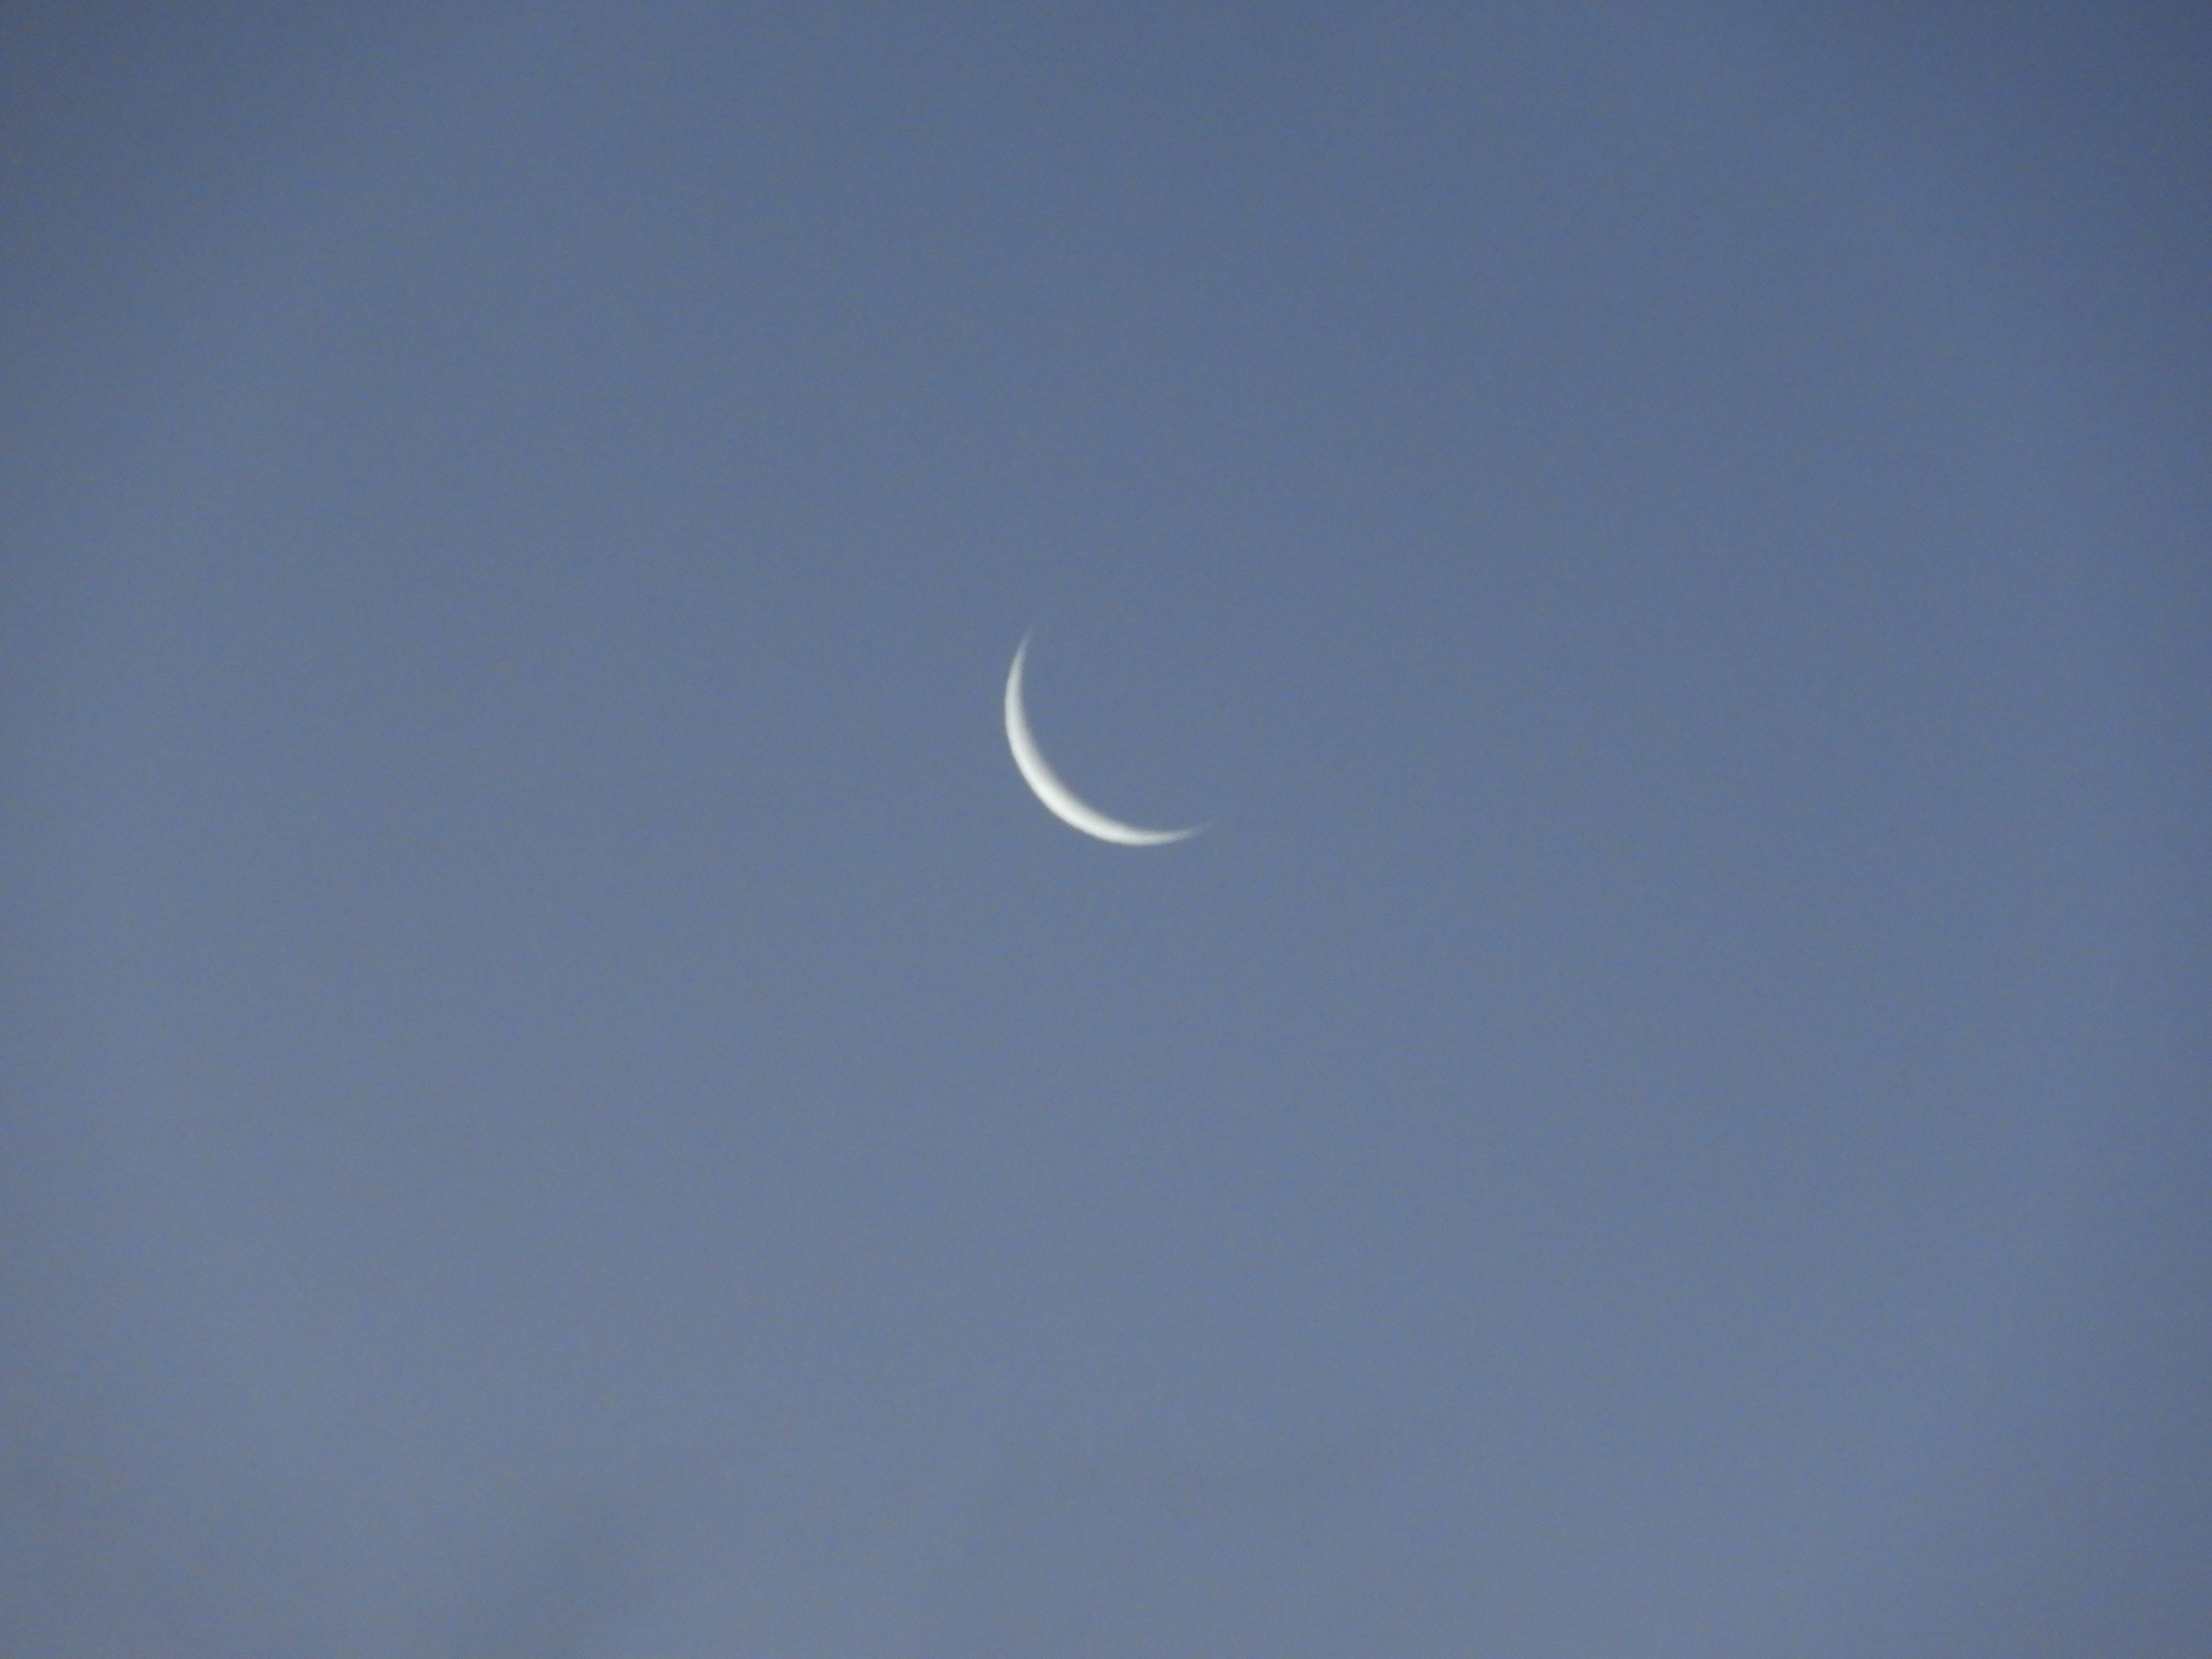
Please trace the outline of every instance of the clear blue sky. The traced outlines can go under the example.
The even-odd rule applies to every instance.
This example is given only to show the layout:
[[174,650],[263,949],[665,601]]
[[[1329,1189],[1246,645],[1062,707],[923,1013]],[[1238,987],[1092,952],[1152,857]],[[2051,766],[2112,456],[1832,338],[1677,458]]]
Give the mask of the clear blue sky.
[[[2171,1657],[2212,1652],[2212,976],[2207,974],[2212,596],[2212,17],[2199,7],[2045,4],[12,6],[0,31],[0,1650],[27,1659],[709,1659]],[[1007,664],[1028,631],[1030,712],[1054,766],[1108,812],[1205,834],[1151,850],[1088,841],[1024,790],[999,724]]]

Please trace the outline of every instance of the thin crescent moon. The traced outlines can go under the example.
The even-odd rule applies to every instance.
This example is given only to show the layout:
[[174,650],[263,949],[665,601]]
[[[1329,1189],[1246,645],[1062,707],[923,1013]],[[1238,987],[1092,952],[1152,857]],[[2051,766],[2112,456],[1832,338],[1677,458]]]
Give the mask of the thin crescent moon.
[[1005,692],[1005,718],[1007,737],[1015,763],[1025,781],[1049,811],[1073,828],[1109,843],[1133,847],[1150,847],[1174,842],[1197,834],[1203,825],[1173,830],[1146,830],[1115,820],[1081,800],[1050,769],[1031,734],[1022,698],[1023,671],[1029,639],[1024,635],[1015,654]]

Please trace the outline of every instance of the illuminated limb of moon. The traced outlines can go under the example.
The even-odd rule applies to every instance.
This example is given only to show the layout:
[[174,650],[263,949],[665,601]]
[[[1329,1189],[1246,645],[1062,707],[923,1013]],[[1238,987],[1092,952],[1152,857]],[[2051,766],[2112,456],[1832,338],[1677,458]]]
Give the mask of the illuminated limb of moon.
[[1109,843],[1133,847],[1152,847],[1174,842],[1195,835],[1204,825],[1170,830],[1147,830],[1121,823],[1094,809],[1073,793],[1048,766],[1031,733],[1023,703],[1023,676],[1028,639],[1025,635],[1018,649],[1007,681],[1005,696],[1005,719],[1008,742],[1021,775],[1046,807],[1069,826]]

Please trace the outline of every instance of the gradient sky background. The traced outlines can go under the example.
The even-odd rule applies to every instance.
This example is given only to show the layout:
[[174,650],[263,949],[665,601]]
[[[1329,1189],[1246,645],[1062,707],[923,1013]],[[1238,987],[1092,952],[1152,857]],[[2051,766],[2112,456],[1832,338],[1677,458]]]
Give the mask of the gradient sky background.
[[[2212,752],[2212,12],[2186,5],[1128,4],[9,7],[0,29],[0,672],[6,997],[0,1092],[0,1650],[20,1656],[2176,1656],[2212,1652],[2212,1216],[2206,755]],[[1029,629],[1030,712],[1054,763],[1105,811],[1206,834],[1142,853],[1079,837],[1024,792],[998,723],[1002,676]]]

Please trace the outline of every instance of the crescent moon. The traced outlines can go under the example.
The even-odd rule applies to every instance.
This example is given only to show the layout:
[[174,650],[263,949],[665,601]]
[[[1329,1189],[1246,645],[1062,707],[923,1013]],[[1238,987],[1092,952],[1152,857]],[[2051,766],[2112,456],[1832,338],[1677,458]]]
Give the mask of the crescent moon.
[[1018,769],[1042,804],[1066,824],[1100,840],[1121,846],[1149,847],[1175,842],[1197,834],[1203,825],[1170,830],[1147,830],[1117,821],[1085,803],[1051,769],[1036,743],[1024,711],[1022,692],[1024,666],[1029,639],[1024,635],[1013,659],[1005,693],[1005,718],[1007,738]]

